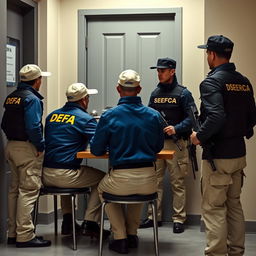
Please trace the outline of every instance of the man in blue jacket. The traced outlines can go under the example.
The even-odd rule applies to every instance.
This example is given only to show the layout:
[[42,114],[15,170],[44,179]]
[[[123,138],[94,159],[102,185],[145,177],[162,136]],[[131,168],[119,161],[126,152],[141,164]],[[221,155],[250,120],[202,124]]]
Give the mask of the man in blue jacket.
[[43,158],[44,144],[42,125],[43,104],[42,100],[43,98],[38,92],[40,88],[42,80],[42,76],[49,76],[50,72],[42,72],[38,66],[33,64],[28,64],[21,68],[19,73],[21,81],[15,91],[8,95],[4,103],[5,112],[4,113],[1,126],[7,137],[8,141],[6,148],[6,155],[11,171],[11,180],[8,197],[8,244],[16,244],[17,247],[39,247],[50,246],[51,242],[35,236],[34,227],[31,216],[34,206],[34,204],[37,199],[41,185],[41,175]]
[[[83,224],[83,234],[93,237],[99,237],[99,228],[98,223],[100,220],[100,202],[97,190],[97,185],[104,176],[104,172],[98,170],[87,166],[80,166],[82,159],[76,159],[77,152],[86,150],[89,141],[94,134],[97,124],[96,120],[86,112],[89,102],[89,95],[98,93],[96,89],[87,89],[85,85],[81,83],[73,83],[67,89],[66,94],[68,102],[61,108],[54,111],[47,116],[45,127],[45,153],[43,173],[43,183],[48,186],[68,188],[91,187],[91,192]],[[61,204],[63,215],[62,234],[69,235],[72,231],[72,209],[70,196],[61,196]],[[105,231],[105,236],[109,235],[110,231]],[[79,230],[78,224],[76,229]]]
[[[137,72],[130,70],[125,70],[120,74],[117,86],[117,90],[121,97],[117,106],[105,112],[101,117],[94,136],[91,143],[91,152],[96,155],[101,155],[109,150],[109,159],[112,170],[104,178],[100,183],[98,189],[102,200],[102,191],[118,195],[141,194],[150,194],[156,192],[156,186],[157,182],[154,164],[156,160],[156,154],[162,149],[164,141],[163,124],[159,113],[151,108],[143,106],[141,100],[137,95],[141,90],[140,83],[140,77]],[[139,224],[142,205],[138,204],[133,205],[131,204],[127,205],[127,215],[125,217],[120,204],[113,204],[111,203],[106,205],[106,212],[110,221],[114,235],[114,239],[109,244],[110,249],[119,253],[128,253],[128,248],[136,248],[138,245],[137,231]]]

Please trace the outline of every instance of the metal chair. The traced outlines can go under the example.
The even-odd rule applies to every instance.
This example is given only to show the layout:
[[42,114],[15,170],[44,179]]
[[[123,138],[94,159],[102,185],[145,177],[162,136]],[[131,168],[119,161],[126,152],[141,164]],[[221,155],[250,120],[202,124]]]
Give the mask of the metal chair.
[[75,227],[75,219],[76,221],[75,212],[75,196],[78,194],[89,194],[90,192],[90,188],[86,187],[82,188],[67,188],[49,187],[45,186],[40,189],[40,191],[39,196],[35,204],[34,217],[34,224],[36,229],[37,215],[38,213],[39,197],[44,195],[53,195],[54,201],[54,222],[55,236],[57,236],[58,232],[58,219],[57,212],[58,214],[57,205],[57,196],[65,195],[69,195],[71,196],[72,208],[72,217],[73,237],[73,250],[77,250],[77,245]]
[[123,196],[110,194],[110,193],[103,192],[102,196],[104,200],[102,203],[101,213],[100,234],[99,252],[98,253],[99,256],[102,256],[103,240],[104,219],[104,213],[105,207],[107,203],[130,204],[135,204],[148,203],[150,204],[152,208],[153,222],[154,241],[155,249],[155,255],[157,256],[159,255],[158,240],[158,228],[156,212],[157,206],[157,193],[150,194],[146,195],[137,195],[139,194]]

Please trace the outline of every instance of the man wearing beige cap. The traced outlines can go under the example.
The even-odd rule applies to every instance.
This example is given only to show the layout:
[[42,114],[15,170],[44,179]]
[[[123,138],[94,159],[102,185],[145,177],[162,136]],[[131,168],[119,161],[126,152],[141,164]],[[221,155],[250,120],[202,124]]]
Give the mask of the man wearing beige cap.
[[33,64],[28,64],[21,68],[20,73],[20,82],[16,90],[7,96],[4,105],[5,110],[1,126],[7,137],[8,141],[6,148],[6,157],[11,170],[11,180],[8,197],[8,244],[16,244],[17,247],[41,247],[50,246],[51,242],[35,236],[34,227],[31,216],[33,210],[34,204],[37,199],[41,185],[41,174],[43,158],[44,144],[42,125],[43,104],[42,101],[43,97],[38,92],[41,85],[42,76],[49,76],[50,72],[42,72],[38,66]]
[[[141,98],[136,95],[141,92],[140,81],[140,77],[137,72],[130,70],[125,70],[120,74],[117,86],[117,90],[121,97],[117,107],[111,109],[102,114],[94,136],[91,142],[91,152],[96,155],[101,155],[109,150],[109,159],[112,169],[104,178],[100,183],[98,189],[102,200],[102,193],[106,192],[117,195],[141,194],[142,195],[154,193],[157,189],[157,181],[154,163],[156,160],[156,155],[162,148],[164,143],[163,124],[159,113],[151,108],[142,105]],[[123,254],[128,252],[130,248],[136,248],[138,244],[137,230],[139,226],[142,204],[131,204],[127,205],[127,213],[125,217],[121,205],[110,203],[106,205],[106,212],[110,221],[114,235],[114,239],[109,243],[109,249]]]
[[[91,187],[91,192],[82,228],[82,234],[97,238],[99,235],[99,228],[98,223],[100,220],[100,202],[97,190],[98,182],[104,177],[104,173],[94,168],[86,166],[80,166],[82,160],[76,158],[76,153],[85,150],[89,142],[95,131],[97,123],[95,119],[86,112],[88,106],[90,94],[95,94],[99,91],[95,89],[87,89],[85,85],[81,83],[73,83],[67,89],[66,94],[68,102],[61,108],[54,111],[47,116],[45,127],[45,153],[43,173],[43,183],[48,186],[53,186],[57,187],[70,188]],[[68,235],[72,233],[72,209],[70,196],[61,196],[61,204],[63,215],[62,229],[61,231],[63,235]],[[104,231],[105,237],[109,235],[110,231]],[[81,230],[77,223],[76,232]]]

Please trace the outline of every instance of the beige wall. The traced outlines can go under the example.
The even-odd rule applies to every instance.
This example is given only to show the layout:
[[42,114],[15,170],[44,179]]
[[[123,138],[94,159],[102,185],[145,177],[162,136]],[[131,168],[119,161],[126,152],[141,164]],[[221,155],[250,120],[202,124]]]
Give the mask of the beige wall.
[[[48,70],[56,73],[56,77],[48,79],[47,90],[47,112],[62,105],[65,101],[65,89],[71,83],[77,81],[77,23],[78,19],[77,12],[79,9],[150,8],[165,8],[182,7],[183,11],[182,30],[183,40],[182,49],[183,55],[182,72],[183,82],[192,92],[197,104],[199,104],[199,94],[198,85],[208,71],[204,61],[205,57],[204,51],[197,49],[196,46],[203,43],[210,34],[218,34],[222,33],[232,38],[236,44],[234,59],[239,69],[251,78],[252,82],[256,83],[253,67],[251,51],[247,51],[250,47],[252,50],[255,43],[255,35],[250,35],[245,27],[251,28],[251,24],[255,24],[254,18],[252,4],[255,0],[247,0],[248,5],[245,12],[244,0],[232,0],[232,5],[230,5],[230,0],[142,0],[132,0],[128,1],[112,0],[105,1],[99,0],[41,0],[39,5],[41,14],[40,14],[42,26],[47,22],[47,49],[42,45],[42,52],[40,61],[46,57]],[[249,154],[247,172],[248,178],[244,189],[243,200],[245,211],[246,220],[256,220],[256,215],[252,194],[254,190],[252,181],[256,180],[253,168],[252,153],[256,148],[255,142],[251,141],[248,146]],[[187,180],[188,188],[188,212],[191,214],[200,214],[200,192],[199,177],[195,182],[190,174]],[[47,9],[47,4],[53,7]],[[243,10],[242,20],[240,10]],[[247,64],[249,59],[251,65]],[[247,69],[249,65],[252,69]],[[41,27],[42,32],[45,30]]]
[[[238,71],[246,75],[254,86],[254,91],[256,91],[256,75],[255,62],[256,54],[255,50],[256,42],[256,35],[255,31],[256,19],[255,13],[256,7],[256,0],[234,0],[230,1],[226,0],[205,0],[205,29],[206,39],[209,35],[218,34],[222,34],[227,36],[233,40],[235,44],[234,47],[233,56],[231,60],[236,64]],[[245,170],[246,177],[242,197],[242,202],[245,214],[247,220],[256,220],[256,205],[254,196],[256,192],[255,186],[256,176],[255,165],[256,137],[255,135],[254,138],[247,142],[247,166]]]

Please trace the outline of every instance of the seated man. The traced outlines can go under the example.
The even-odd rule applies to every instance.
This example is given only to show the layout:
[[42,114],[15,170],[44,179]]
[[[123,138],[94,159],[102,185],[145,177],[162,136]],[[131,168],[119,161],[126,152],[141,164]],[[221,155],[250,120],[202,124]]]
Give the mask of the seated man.
[[[143,106],[141,100],[137,95],[141,90],[140,83],[140,77],[137,72],[130,70],[126,70],[120,74],[117,86],[117,90],[121,97],[117,107],[111,109],[102,114],[94,136],[91,142],[91,152],[98,156],[103,154],[109,149],[109,159],[112,170],[103,178],[98,187],[101,200],[103,191],[116,195],[145,194],[150,194],[156,192],[157,188],[157,181],[154,163],[156,160],[156,155],[162,148],[164,143],[163,124],[159,113],[151,108]],[[131,204],[127,205],[127,213],[126,218],[123,212],[120,204],[110,203],[106,205],[106,212],[111,224],[114,235],[114,239],[109,243],[109,249],[121,253],[128,253],[128,248],[136,248],[138,244],[137,230],[139,226],[142,204]]]
[[[85,85],[81,83],[70,84],[66,92],[68,102],[61,108],[52,112],[46,117],[45,132],[45,153],[43,173],[43,184],[47,186],[51,186],[67,188],[91,187],[91,192],[85,216],[85,220],[82,226],[84,228],[82,231],[84,235],[95,237],[99,237],[99,228],[98,223],[100,219],[100,202],[97,187],[100,180],[104,177],[104,173],[97,169],[85,166],[80,166],[82,160],[76,158],[76,153],[85,150],[89,142],[95,131],[97,124],[96,120],[86,112],[89,101],[89,94],[96,94],[98,90],[92,89],[87,89]],[[72,233],[72,215],[71,200],[70,196],[61,196],[61,206],[63,214],[62,234],[67,235]],[[109,235],[110,231],[106,231],[105,236]],[[77,231],[79,227],[77,223]]]

